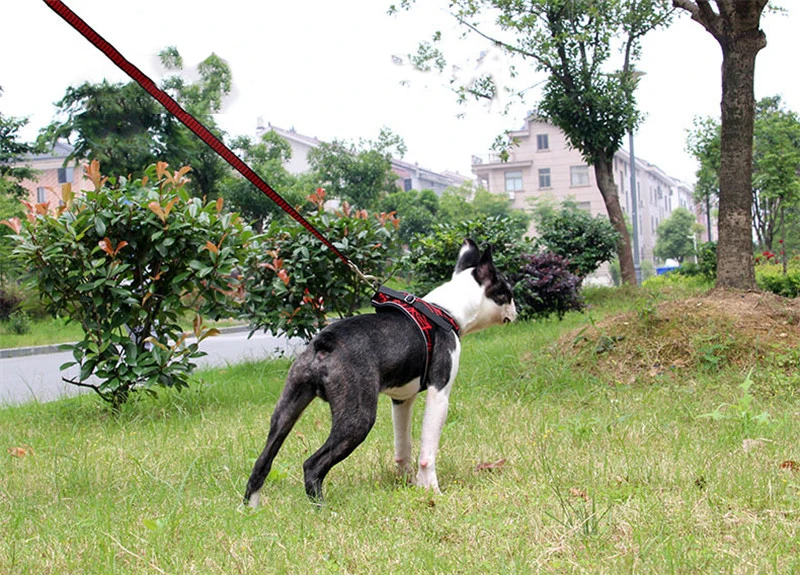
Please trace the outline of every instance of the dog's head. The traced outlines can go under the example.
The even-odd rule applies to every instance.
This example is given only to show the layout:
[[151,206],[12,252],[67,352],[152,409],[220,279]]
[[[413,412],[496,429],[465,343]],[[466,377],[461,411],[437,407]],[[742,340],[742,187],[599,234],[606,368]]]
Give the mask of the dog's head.
[[477,303],[474,325],[469,331],[476,331],[494,324],[511,322],[516,319],[517,313],[513,297],[512,287],[506,279],[495,267],[492,257],[492,247],[488,246],[482,253],[475,242],[467,238],[461,246],[452,279],[460,283],[473,284],[467,289],[480,299]]

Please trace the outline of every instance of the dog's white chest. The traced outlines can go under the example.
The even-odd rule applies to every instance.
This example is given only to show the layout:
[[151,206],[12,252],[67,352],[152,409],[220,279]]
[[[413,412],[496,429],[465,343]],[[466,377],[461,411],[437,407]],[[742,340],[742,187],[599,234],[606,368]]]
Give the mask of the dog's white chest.
[[404,401],[420,392],[420,378],[414,378],[406,384],[396,387],[387,388],[383,390],[383,393],[395,400],[400,401]]

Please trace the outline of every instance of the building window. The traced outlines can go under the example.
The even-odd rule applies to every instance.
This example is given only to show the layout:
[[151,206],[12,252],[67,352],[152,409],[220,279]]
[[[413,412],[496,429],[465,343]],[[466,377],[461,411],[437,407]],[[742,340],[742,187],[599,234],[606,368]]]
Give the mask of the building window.
[[551,188],[551,173],[550,168],[542,168],[538,170],[539,189],[547,189]]
[[413,183],[411,178],[406,178],[403,180],[404,186],[404,191],[408,192],[412,190],[413,188]]
[[73,181],[73,174],[74,168],[70,167],[63,167],[58,169],[58,183],[61,184]]
[[577,208],[588,213],[591,213],[591,202],[587,201],[583,202],[578,202],[577,204]]
[[522,184],[522,171],[505,171],[505,191],[511,195],[517,191],[521,191],[523,187]]
[[45,203],[47,200],[46,195],[46,188],[44,187],[37,187],[37,203]]
[[536,138],[537,146],[537,150],[541,151],[542,150],[549,150],[549,135],[545,133],[546,134],[537,134]]
[[571,187],[589,186],[589,175],[588,166],[582,165],[584,166],[570,166],[570,183]]

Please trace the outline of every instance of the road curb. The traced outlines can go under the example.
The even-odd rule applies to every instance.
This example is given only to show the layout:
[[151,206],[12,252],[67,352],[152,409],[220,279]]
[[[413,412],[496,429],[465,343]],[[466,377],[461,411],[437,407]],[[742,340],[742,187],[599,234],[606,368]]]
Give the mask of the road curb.
[[[56,353],[68,351],[75,342],[63,343],[38,346],[33,346],[25,347],[0,349],[0,359],[30,356],[36,355]],[[247,326],[218,327],[220,333],[234,333],[250,331],[251,327]]]

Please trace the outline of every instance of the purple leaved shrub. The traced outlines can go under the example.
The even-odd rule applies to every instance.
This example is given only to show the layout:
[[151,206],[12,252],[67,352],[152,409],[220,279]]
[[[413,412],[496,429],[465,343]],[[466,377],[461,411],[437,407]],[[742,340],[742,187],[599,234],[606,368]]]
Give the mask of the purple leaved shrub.
[[515,300],[521,319],[545,318],[555,313],[560,320],[568,311],[581,311],[585,306],[580,294],[581,278],[570,272],[568,260],[551,252],[522,255],[523,264],[511,278],[514,283]]

